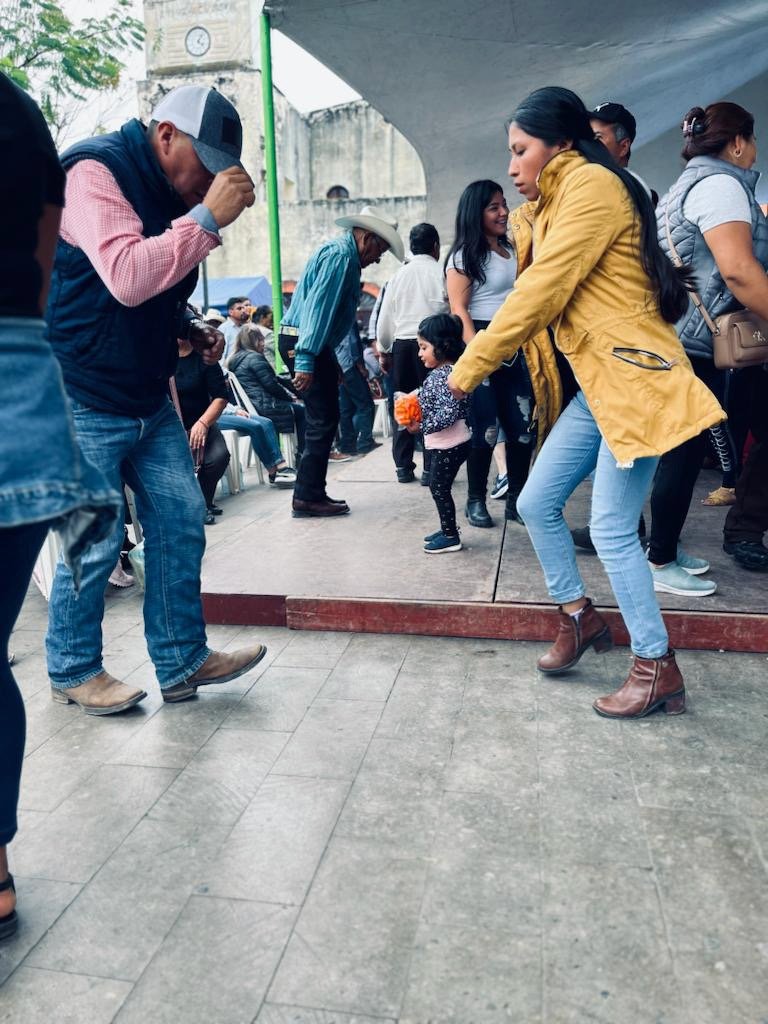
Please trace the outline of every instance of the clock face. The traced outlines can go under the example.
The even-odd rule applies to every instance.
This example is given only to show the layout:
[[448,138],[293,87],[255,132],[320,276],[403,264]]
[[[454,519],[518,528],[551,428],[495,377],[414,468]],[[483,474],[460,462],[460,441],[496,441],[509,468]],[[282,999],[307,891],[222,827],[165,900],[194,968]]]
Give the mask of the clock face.
[[188,31],[185,38],[185,46],[188,53],[192,56],[197,57],[201,57],[206,54],[210,47],[211,41],[210,35],[206,29],[197,25]]

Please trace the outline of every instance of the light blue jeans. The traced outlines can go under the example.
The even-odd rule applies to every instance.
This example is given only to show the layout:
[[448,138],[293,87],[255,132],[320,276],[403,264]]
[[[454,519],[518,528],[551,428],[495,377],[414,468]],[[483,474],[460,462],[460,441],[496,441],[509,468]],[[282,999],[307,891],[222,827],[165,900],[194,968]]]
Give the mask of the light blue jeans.
[[[101,471],[115,490],[121,490],[121,477],[135,493],[137,512],[144,534],[146,586],[144,602],[145,637],[161,688],[169,687],[193,674],[209,656],[200,593],[200,568],[205,545],[204,520],[205,504],[194,474],[187,436],[169,400],[151,417],[138,419],[97,411],[76,402],[71,402],[77,437],[83,456]],[[121,521],[106,539],[90,548],[82,562],[82,580],[79,595],[75,594],[71,572],[62,562],[58,563],[49,605],[49,626],[46,641],[50,679],[55,688],[68,688],[85,682],[102,671],[102,626],[105,587],[119,557],[123,532]]]
[[633,653],[641,658],[661,658],[669,649],[668,638],[653,587],[651,572],[638,537],[637,524],[658,463],[658,458],[638,458],[630,469],[620,469],[601,434],[583,395],[580,391],[561,415],[543,446],[517,502],[517,509],[525,523],[543,570],[549,594],[559,605],[585,596],[585,587],[577,566],[573,542],[562,512],[565,504],[578,485],[594,471],[590,528],[590,536],[608,576],[629,634]]
[[217,424],[221,430],[235,430],[249,437],[256,455],[268,470],[284,460],[273,423],[268,418],[257,415],[251,415],[244,417],[226,412],[219,417]]

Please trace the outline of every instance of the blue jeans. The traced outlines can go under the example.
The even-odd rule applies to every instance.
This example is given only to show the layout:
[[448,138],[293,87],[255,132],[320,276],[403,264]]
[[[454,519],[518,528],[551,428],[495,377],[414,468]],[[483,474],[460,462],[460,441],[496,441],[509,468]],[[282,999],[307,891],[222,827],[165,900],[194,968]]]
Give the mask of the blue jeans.
[[355,366],[343,373],[343,378],[339,391],[340,420],[339,425],[340,436],[338,449],[349,454],[364,453],[370,450],[374,444],[372,432],[375,415],[375,407],[368,383]]
[[573,542],[563,514],[565,503],[578,485],[594,471],[590,535],[608,576],[629,634],[633,653],[641,658],[660,658],[669,650],[668,638],[653,587],[651,572],[638,538],[637,524],[658,463],[658,458],[638,458],[630,469],[620,469],[603,438],[582,393],[578,392],[558,420],[543,446],[517,502],[517,508],[526,525],[544,573],[551,598],[561,604],[577,600],[585,595],[585,587],[577,567]]
[[[142,419],[113,415],[72,402],[77,437],[84,457],[101,471],[116,491],[121,488],[121,478],[134,491],[138,515],[144,534],[146,587],[144,602],[145,637],[161,688],[170,687],[197,671],[209,655],[200,594],[200,568],[205,545],[204,524],[205,504],[195,476],[186,434],[170,402],[165,402],[156,414]],[[61,561],[57,567],[49,605],[49,627],[46,639],[49,673],[53,687],[64,689],[86,682],[103,671],[101,626],[104,610],[104,593],[108,579],[118,560],[123,534],[122,523],[118,523],[108,538],[90,548],[83,559],[80,595],[75,594],[71,573]]]
[[257,415],[246,417],[224,413],[219,417],[217,424],[221,430],[234,430],[248,436],[257,456],[267,469],[271,469],[283,460],[282,454],[274,426],[268,418]]

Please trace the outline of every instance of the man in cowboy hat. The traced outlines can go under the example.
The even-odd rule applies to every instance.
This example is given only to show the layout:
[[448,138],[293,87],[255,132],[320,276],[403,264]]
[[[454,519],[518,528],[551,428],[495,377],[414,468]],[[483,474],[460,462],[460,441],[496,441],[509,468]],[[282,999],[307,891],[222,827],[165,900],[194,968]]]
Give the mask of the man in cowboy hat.
[[348,229],[344,235],[323,244],[310,258],[296,287],[290,307],[283,318],[279,339],[279,350],[284,361],[294,374],[293,384],[304,400],[306,408],[306,431],[304,452],[299,466],[293,501],[293,517],[342,515],[350,512],[346,502],[332,500],[325,494],[327,465],[339,421],[339,370],[333,351],[353,325],[359,300],[361,270],[374,263],[388,250],[402,263],[405,250],[395,222],[368,205],[358,214],[337,219],[335,224]]

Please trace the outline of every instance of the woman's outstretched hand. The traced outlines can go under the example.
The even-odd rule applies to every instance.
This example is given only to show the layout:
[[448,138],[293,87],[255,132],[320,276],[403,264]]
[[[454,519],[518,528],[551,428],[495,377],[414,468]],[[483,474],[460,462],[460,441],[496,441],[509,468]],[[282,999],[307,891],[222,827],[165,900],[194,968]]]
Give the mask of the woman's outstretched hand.
[[451,394],[457,401],[468,397],[468,393],[464,391],[456,385],[453,374],[450,374],[447,380],[447,387]]

